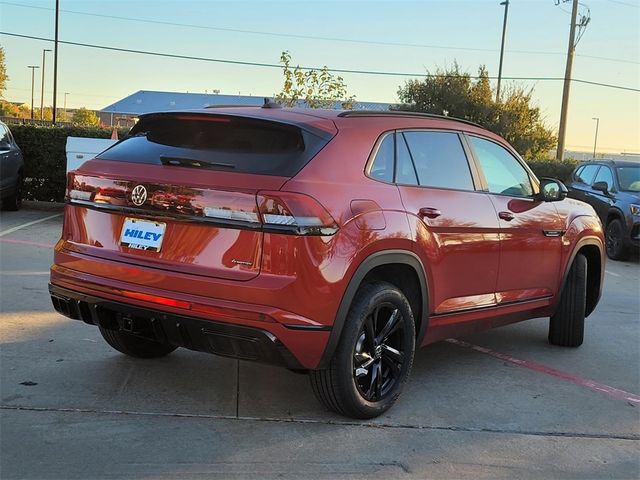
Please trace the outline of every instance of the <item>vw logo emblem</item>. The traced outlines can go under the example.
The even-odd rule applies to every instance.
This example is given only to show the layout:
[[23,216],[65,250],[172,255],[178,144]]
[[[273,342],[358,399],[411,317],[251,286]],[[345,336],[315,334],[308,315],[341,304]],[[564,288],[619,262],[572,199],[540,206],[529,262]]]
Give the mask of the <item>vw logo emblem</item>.
[[147,197],[147,192],[146,188],[142,185],[137,185],[133,190],[131,194],[131,199],[133,203],[137,206],[141,206],[146,201]]

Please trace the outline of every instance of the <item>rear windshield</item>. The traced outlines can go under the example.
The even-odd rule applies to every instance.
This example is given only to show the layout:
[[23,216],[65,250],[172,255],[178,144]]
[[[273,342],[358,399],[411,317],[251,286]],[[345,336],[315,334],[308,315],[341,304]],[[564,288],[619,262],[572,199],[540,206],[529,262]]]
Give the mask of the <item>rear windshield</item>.
[[157,114],[144,117],[133,128],[128,136],[98,156],[99,159],[152,164],[167,164],[189,167],[208,168],[228,171],[292,177],[332,139],[330,134],[295,125],[265,120],[242,117],[201,114]]
[[640,192],[640,166],[627,166],[623,167],[618,167],[617,169],[619,182],[621,190],[625,191]]

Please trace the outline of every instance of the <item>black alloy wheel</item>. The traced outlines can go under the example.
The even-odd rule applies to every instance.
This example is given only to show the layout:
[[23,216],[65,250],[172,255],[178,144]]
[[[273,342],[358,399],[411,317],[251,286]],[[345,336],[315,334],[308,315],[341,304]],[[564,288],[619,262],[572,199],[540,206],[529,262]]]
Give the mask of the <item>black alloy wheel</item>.
[[359,393],[369,402],[376,402],[384,398],[400,378],[405,357],[406,346],[404,341],[403,328],[404,323],[399,309],[390,303],[385,303],[376,307],[366,319],[362,327],[355,346],[353,358],[353,378]]
[[623,260],[626,258],[627,254],[624,242],[624,228],[620,219],[615,218],[608,223],[605,233],[605,243],[607,256],[614,260]]
[[406,297],[395,285],[381,281],[363,284],[353,300],[332,359],[326,368],[309,371],[312,388],[316,396],[328,409],[345,416],[362,419],[373,418],[386,412],[398,398],[411,370],[416,342],[415,322],[412,309]]

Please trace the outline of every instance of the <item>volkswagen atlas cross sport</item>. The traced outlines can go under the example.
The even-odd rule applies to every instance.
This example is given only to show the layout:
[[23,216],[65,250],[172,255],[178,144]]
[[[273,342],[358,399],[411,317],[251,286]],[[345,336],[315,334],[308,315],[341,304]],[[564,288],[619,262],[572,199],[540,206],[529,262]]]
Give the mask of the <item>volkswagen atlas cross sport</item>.
[[278,108],[267,102],[264,107],[218,108],[142,115],[127,137],[69,174],[62,237],[56,246],[49,288],[56,311],[98,327],[107,343],[124,354],[147,358],[164,356],[179,347],[241,359],[273,363],[310,374],[312,390],[325,407],[349,417],[368,418],[382,414],[396,401],[410,372],[416,348],[443,339],[536,317],[550,317],[549,340],[554,345],[577,347],[583,342],[584,320],[595,308],[601,294],[604,243],[601,224],[592,207],[567,197],[564,185],[555,179],[537,179],[507,141],[474,124],[445,117],[395,112],[335,111]]

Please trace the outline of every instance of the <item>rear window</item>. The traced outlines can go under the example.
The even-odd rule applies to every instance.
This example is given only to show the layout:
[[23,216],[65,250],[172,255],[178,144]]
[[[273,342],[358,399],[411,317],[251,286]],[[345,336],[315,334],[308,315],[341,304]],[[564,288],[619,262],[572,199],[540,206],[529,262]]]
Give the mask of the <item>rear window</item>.
[[332,136],[325,132],[300,126],[266,120],[241,117],[203,114],[156,114],[142,118],[126,138],[98,156],[99,159],[151,164],[162,164],[248,173],[283,176],[293,176],[331,140]]

